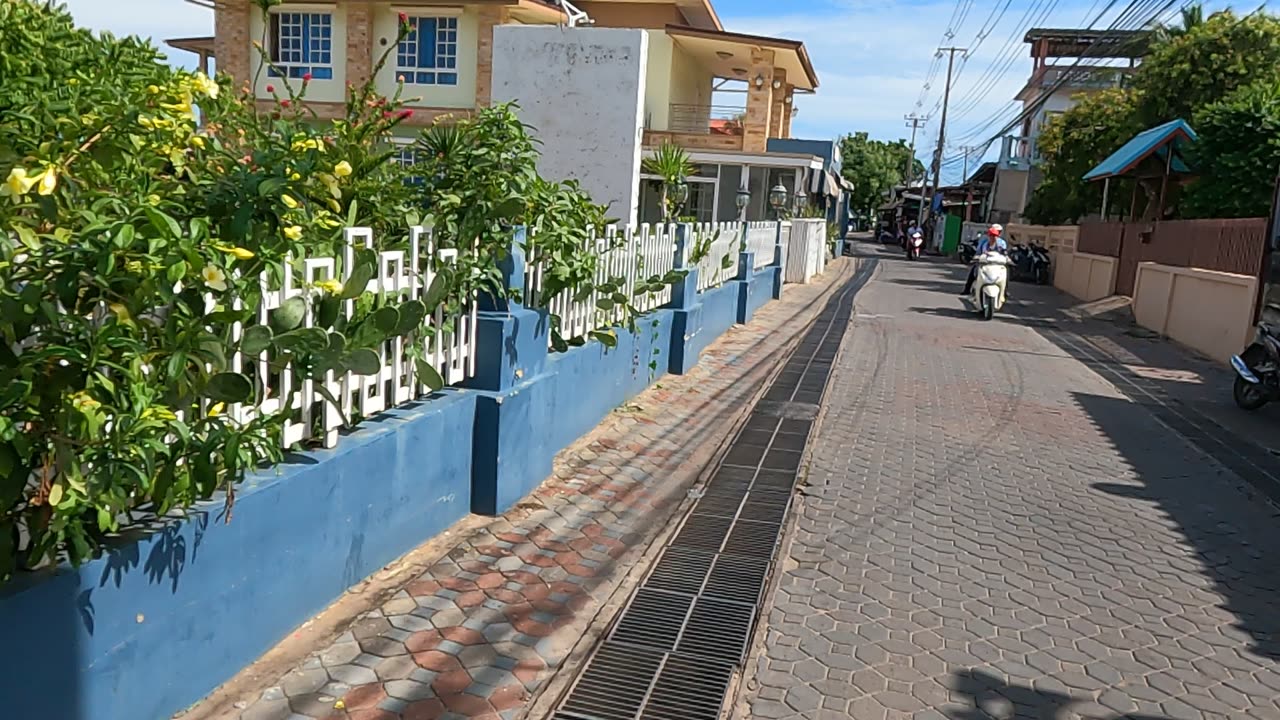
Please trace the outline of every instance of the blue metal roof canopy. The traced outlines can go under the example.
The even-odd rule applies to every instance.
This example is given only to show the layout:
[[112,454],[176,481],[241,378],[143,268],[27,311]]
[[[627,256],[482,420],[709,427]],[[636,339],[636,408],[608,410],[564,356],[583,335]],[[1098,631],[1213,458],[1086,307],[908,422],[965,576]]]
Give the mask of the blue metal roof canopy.
[[[1179,141],[1189,144],[1198,140],[1194,130],[1183,120],[1177,119],[1141,132],[1087,173],[1083,179],[1087,181],[1094,181],[1123,176],[1131,172],[1144,160],[1153,155],[1162,159],[1173,173],[1187,173],[1191,171],[1179,152]],[[1168,156],[1170,149],[1174,153],[1170,163]]]
[[[1162,166],[1162,176],[1157,217],[1163,216],[1169,175],[1192,173],[1191,168],[1182,156],[1180,149],[1195,142],[1198,138],[1190,125],[1180,118],[1141,132],[1083,176],[1084,180],[1091,182],[1103,180],[1102,218],[1108,220],[1109,212],[1110,182],[1112,178],[1134,176],[1137,169],[1148,159],[1153,157],[1159,159]],[[1136,213],[1138,187],[1135,183],[1130,212],[1131,217]],[[1156,177],[1151,174],[1144,174],[1136,177]]]

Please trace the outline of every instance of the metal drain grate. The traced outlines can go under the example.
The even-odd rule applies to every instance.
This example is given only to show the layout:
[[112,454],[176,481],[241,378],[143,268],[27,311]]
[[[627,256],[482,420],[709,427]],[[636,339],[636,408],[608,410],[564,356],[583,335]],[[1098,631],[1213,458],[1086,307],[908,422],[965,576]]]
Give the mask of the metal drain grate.
[[606,643],[597,651],[576,683],[562,707],[563,712],[576,719],[589,720],[633,720],[649,695],[652,683],[665,658],[663,653],[639,648],[617,646]]
[[720,717],[722,707],[734,669],[733,664],[708,662],[704,659],[692,659],[673,655],[668,658],[652,690],[648,704],[640,713],[640,720],[715,720]]
[[863,266],[839,297],[832,300],[805,334],[732,443],[705,490],[562,703],[552,720],[718,720],[735,670],[743,663],[757,620],[758,608],[796,482],[806,443],[844,333],[852,316],[853,294],[870,279],[873,263]]
[[673,651],[679,638],[693,600],[692,596],[641,587],[635,594],[610,636],[614,642],[651,648],[663,651]]
[[695,603],[677,648],[679,655],[694,656],[738,664],[743,661],[756,613],[756,604],[733,603],[702,596]]

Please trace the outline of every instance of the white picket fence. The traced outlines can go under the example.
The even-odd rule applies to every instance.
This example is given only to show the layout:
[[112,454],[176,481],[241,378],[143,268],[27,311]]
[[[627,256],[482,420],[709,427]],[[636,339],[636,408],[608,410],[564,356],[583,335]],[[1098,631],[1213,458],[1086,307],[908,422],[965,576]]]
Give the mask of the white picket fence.
[[[618,280],[618,292],[623,294],[643,313],[671,302],[671,286],[667,285],[659,292],[634,294],[639,281],[666,274],[674,268],[676,244],[675,225],[642,225],[638,228],[610,226],[599,236],[592,235],[587,244],[599,255],[595,285]],[[594,291],[585,297],[577,298],[574,289],[566,289],[548,302],[548,311],[560,319],[559,333],[566,340],[585,336],[593,330],[602,330],[620,324],[624,319],[624,307],[609,300],[608,293]],[[545,287],[544,266],[536,256],[536,231],[531,230],[530,242],[535,256],[527,257],[524,302],[531,307]]]
[[784,266],[784,280],[788,283],[807,283],[811,278],[824,272],[828,249],[825,219],[797,219],[790,221],[790,230],[787,239]]
[[[742,237],[742,224],[738,222],[726,222],[722,223],[701,223],[693,227],[694,238],[693,242],[700,246],[708,239],[712,237],[710,251],[696,263],[698,274],[698,291],[702,291],[719,286],[737,277],[739,269]],[[730,261],[725,262],[726,256]]]
[[[430,390],[417,376],[416,364],[409,359],[404,337],[394,337],[378,348],[380,371],[366,376],[329,372],[323,381],[301,378],[288,366],[278,374],[269,367],[269,350],[249,357],[236,350],[230,360],[230,369],[238,373],[256,365],[257,382],[264,387],[264,399],[257,407],[244,404],[227,409],[231,417],[245,422],[256,415],[286,414],[282,438],[283,447],[318,439],[327,449],[336,446],[343,415],[366,417],[418,398]],[[376,271],[364,291],[404,301],[423,298],[436,274],[429,259],[447,263],[456,262],[457,250],[434,249],[430,230],[417,226],[410,228],[409,250],[378,251]],[[357,243],[365,248],[374,248],[373,231],[368,228],[348,228],[345,232],[346,245],[342,265],[344,278],[337,278],[338,261],[332,257],[284,259],[281,287],[270,287],[267,272],[259,276],[264,298],[256,314],[256,324],[268,324],[270,312],[281,307],[290,298],[302,296],[317,298],[323,293],[314,283],[330,279],[347,279],[353,267]],[[471,301],[458,317],[447,317],[441,306],[425,321],[435,332],[423,334],[421,353],[447,384],[456,384],[474,375],[476,310]],[[339,314],[349,319],[354,313],[356,300],[342,302]],[[316,390],[319,383],[340,403],[341,413]],[[316,321],[310,302],[301,327],[314,327]],[[238,322],[232,328],[232,338],[237,347],[245,329]]]
[[778,223],[769,221],[755,221],[747,223],[746,240],[746,251],[755,253],[754,260],[754,269],[758,270],[773,264],[777,239]]

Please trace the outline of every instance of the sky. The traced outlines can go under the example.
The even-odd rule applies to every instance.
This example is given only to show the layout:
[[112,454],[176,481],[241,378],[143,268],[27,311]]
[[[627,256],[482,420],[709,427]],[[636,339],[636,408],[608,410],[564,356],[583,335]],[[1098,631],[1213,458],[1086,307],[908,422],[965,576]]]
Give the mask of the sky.
[[[1016,111],[1013,99],[1031,72],[1029,48],[1021,41],[1027,27],[1087,27],[1106,4],[1099,0],[782,0],[713,0],[726,30],[804,41],[821,84],[816,95],[797,97],[793,136],[826,140],[860,131],[885,140],[910,138],[903,116],[913,112],[931,117],[918,137],[918,156],[928,165],[937,137],[946,65],[933,65],[937,47],[950,44],[971,49],[968,54],[957,54],[948,125],[944,182],[958,182],[963,172],[963,146],[980,144],[993,136]],[[191,68],[196,60],[191,54],[166,48],[159,42],[165,38],[213,34],[212,11],[178,0],[65,0],[78,24],[122,34],[136,34],[153,38],[176,64]],[[929,90],[921,92],[932,66],[937,69]],[[987,149],[986,159],[993,159],[1000,150],[997,142]],[[974,151],[969,163],[971,170],[982,159]],[[1109,17],[1095,27],[1106,28]]]

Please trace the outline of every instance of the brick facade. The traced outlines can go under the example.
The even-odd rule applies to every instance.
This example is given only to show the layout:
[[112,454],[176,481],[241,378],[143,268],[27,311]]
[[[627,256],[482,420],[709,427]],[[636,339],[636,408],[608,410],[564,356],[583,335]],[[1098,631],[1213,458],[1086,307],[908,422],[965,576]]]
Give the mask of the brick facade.
[[785,69],[776,69],[774,73],[774,83],[780,83],[779,87],[772,90],[772,101],[770,113],[769,132],[769,137],[776,138],[784,138],[783,129],[784,118],[788,112],[785,102],[787,86],[787,74]]
[[[747,77],[748,89],[744,127],[743,150],[749,152],[766,152],[770,129],[774,92],[772,85],[775,74],[775,54],[772,50],[752,48],[751,67]],[[762,80],[757,87],[757,78]]]
[[373,29],[374,9],[372,3],[352,0],[345,3],[346,19],[346,79],[352,86],[361,87],[371,79],[373,56]]
[[476,108],[490,106],[492,96],[492,71],[494,27],[507,21],[507,11],[504,7],[481,6],[479,10],[477,58],[476,69]]
[[219,71],[227,73],[239,83],[248,81],[250,77],[250,54],[252,50],[250,34],[251,5],[249,0],[221,0],[215,12],[215,30],[214,53]]

